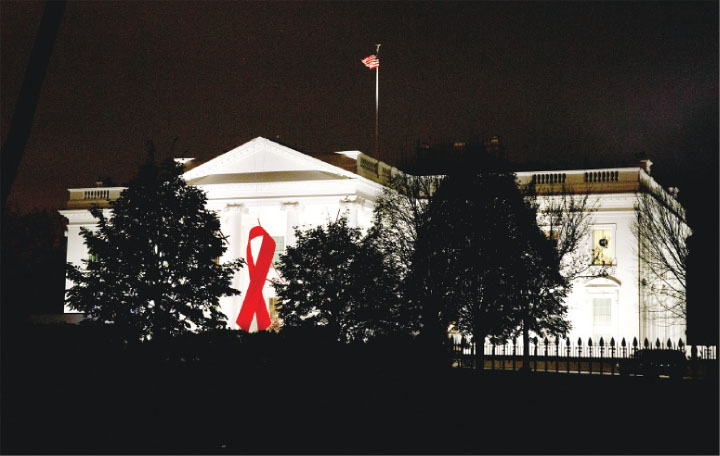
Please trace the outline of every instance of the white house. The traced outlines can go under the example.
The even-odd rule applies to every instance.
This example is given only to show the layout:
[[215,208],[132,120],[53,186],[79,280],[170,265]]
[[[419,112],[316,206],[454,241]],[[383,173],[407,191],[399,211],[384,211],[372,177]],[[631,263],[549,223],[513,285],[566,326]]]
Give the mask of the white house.
[[520,185],[535,184],[537,193],[545,200],[563,195],[588,195],[589,221],[588,233],[581,246],[590,265],[588,269],[576,279],[567,301],[569,317],[573,327],[570,336],[571,340],[591,338],[597,342],[602,336],[606,342],[613,336],[618,343],[623,336],[629,344],[636,337],[640,343],[646,338],[652,343],[659,339],[663,346],[669,338],[675,344],[680,339],[686,341],[686,321],[675,316],[662,304],[660,294],[652,292],[653,278],[646,263],[639,254],[641,248],[634,226],[638,220],[638,196],[644,193],[656,193],[669,203],[679,207],[679,203],[659,186],[649,174],[651,162],[645,159],[639,167],[529,172],[516,173]]
[[[318,225],[337,218],[340,213],[346,214],[352,226],[364,228],[371,226],[374,201],[383,190],[383,185],[397,170],[358,151],[348,151],[318,156],[310,156],[264,138],[259,137],[187,171],[183,176],[189,184],[202,188],[208,195],[208,208],[218,212],[222,231],[228,240],[228,248],[223,261],[245,256],[249,229],[260,224],[275,239],[277,252],[294,243],[294,227]],[[587,275],[577,280],[568,299],[569,315],[573,327],[570,337],[614,338],[661,340],[685,338],[685,321],[671,321],[657,312],[643,285],[643,268],[638,256],[638,242],[631,228],[637,217],[635,207],[637,194],[648,189],[663,189],[649,176],[649,163],[644,167],[516,173],[519,185],[535,182],[539,195],[563,192],[590,194],[590,206],[595,208],[590,217],[590,232],[583,246],[605,264],[591,267]],[[59,212],[69,220],[67,261],[79,265],[89,255],[79,232],[80,227],[93,228],[96,223],[87,210],[94,203],[109,208],[108,203],[119,196],[122,187],[71,188],[67,209]],[[221,304],[233,328],[242,302],[242,296],[222,299]],[[249,283],[247,267],[234,279],[233,286],[244,292]],[[274,304],[274,290],[267,284],[263,292],[272,315]],[[72,285],[68,280],[66,289]]]

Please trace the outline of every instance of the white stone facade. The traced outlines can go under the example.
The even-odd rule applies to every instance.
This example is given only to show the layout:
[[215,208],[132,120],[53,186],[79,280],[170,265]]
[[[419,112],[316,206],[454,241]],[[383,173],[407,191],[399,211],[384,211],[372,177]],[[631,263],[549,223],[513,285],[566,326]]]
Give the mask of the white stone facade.
[[[341,152],[318,159],[263,138],[258,138],[187,171],[184,177],[189,184],[198,186],[207,193],[209,209],[217,212],[221,222],[221,230],[228,240],[228,248],[222,261],[246,257],[248,230],[260,223],[276,241],[278,251],[294,243],[294,226],[309,227],[325,223],[344,213],[353,227],[368,228],[372,223],[372,214],[375,198],[384,191],[382,183],[398,170],[357,151]],[[526,185],[534,180],[538,193],[564,191],[578,194],[590,192],[590,207],[597,209],[591,214],[590,231],[583,245],[589,257],[598,238],[606,239],[610,265],[591,267],[588,274],[577,280],[567,301],[572,327],[571,338],[624,338],[630,343],[634,338],[677,342],[679,338],[685,339],[685,322],[658,318],[656,312],[649,312],[650,300],[644,296],[641,284],[643,272],[638,256],[638,244],[632,228],[637,216],[635,209],[637,193],[653,186],[659,187],[642,168],[630,168],[517,173],[519,185]],[[95,221],[88,212],[89,204],[96,203],[109,207],[108,202],[118,197],[123,188],[71,189],[67,209],[59,212],[69,219],[67,261],[79,266],[88,256],[79,227],[94,228]],[[222,298],[221,304],[231,327],[238,327],[235,323],[242,301],[241,297]],[[233,279],[233,286],[244,292],[249,282],[247,267]],[[268,282],[263,292],[268,304],[274,293]],[[275,274],[271,267],[270,278]],[[66,289],[72,285],[68,280]]]

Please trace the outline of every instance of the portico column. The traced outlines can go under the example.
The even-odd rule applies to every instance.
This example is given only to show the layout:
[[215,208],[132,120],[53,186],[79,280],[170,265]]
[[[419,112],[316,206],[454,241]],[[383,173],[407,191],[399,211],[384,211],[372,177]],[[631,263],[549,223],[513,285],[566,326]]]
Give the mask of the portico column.
[[285,245],[294,246],[296,241],[295,234],[295,227],[299,225],[299,202],[288,202],[281,205],[281,210],[286,212],[287,215],[286,220],[286,233],[285,238],[286,240]]
[[352,199],[346,198],[340,201],[341,205],[342,211],[349,210],[348,219],[348,225],[352,228],[358,228],[358,211],[360,206],[362,206],[364,199],[360,197],[356,197]]
[[[244,237],[243,222],[243,215],[248,214],[248,210],[243,204],[235,204],[231,205],[227,205],[225,209],[228,221],[227,226],[223,228],[223,233],[227,238],[227,249],[225,257],[228,261],[233,261],[239,258],[244,258],[244,250],[247,241]],[[233,328],[238,328],[235,321],[242,304],[242,295],[223,298],[224,302],[223,308],[228,318],[228,325]],[[242,268],[240,271],[236,272],[230,285],[243,293],[247,287],[244,273]]]
[[230,261],[243,257],[242,240],[242,228],[243,214],[248,214],[248,209],[242,205],[227,205],[226,210],[228,217],[227,231],[223,232],[227,237],[227,248],[226,256]]

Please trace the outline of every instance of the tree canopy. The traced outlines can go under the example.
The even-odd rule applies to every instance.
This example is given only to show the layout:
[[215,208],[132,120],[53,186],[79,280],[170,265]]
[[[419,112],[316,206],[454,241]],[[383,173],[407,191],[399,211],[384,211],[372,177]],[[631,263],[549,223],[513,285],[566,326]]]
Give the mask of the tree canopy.
[[[2,304],[1,309],[4,323],[16,323],[34,313],[61,313],[63,308],[65,281],[65,238],[64,234],[66,222],[60,214],[55,212],[36,210],[26,213],[21,213],[11,206],[7,206],[3,208],[2,219]],[[37,286],[38,281],[42,281],[44,286]]]
[[[554,243],[546,238],[538,227],[536,209],[518,188],[514,175],[497,167],[489,167],[455,171],[445,178],[428,205],[426,219],[419,234],[416,254],[415,289],[423,296],[425,325],[435,325],[434,331],[440,331],[453,321],[461,332],[472,335],[475,342],[481,346],[487,336],[503,339],[511,336],[523,326],[537,332],[544,330],[563,331],[567,326],[561,292],[567,280],[559,273],[559,258]],[[483,353],[480,347],[476,353],[481,358]]]
[[127,335],[127,340],[171,337],[197,329],[214,329],[225,327],[225,316],[219,308],[219,296],[240,294],[230,286],[232,275],[244,264],[242,260],[224,264],[217,263],[226,248],[219,231],[220,223],[215,214],[205,208],[206,196],[200,189],[186,184],[182,177],[182,166],[172,161],[157,165],[152,157],[153,147],[149,143],[149,158],[117,200],[111,202],[112,216],[107,219],[100,207],[94,206],[90,211],[97,220],[97,231],[81,230],[90,254],[83,267],[68,266],[68,276],[75,284],[67,293],[67,302],[71,308],[86,313],[95,321],[112,324]]
[[377,199],[374,211],[374,230],[379,248],[384,255],[388,268],[395,271],[397,276],[398,314],[399,319],[395,330],[407,334],[416,334],[422,327],[422,297],[417,286],[420,282],[417,275],[422,274],[417,251],[418,234],[421,230],[427,214],[427,207],[442,178],[437,176],[417,176],[403,173],[399,173],[390,180],[383,192]]
[[364,237],[360,229],[349,227],[346,217],[342,217],[335,221],[306,230],[296,230],[296,245],[287,247],[286,253],[280,255],[278,268],[284,280],[273,284],[280,303],[278,313],[285,326],[322,326],[336,338],[344,341],[365,340],[391,331],[395,318],[394,311],[396,302],[393,296],[393,282],[397,280],[388,270],[372,232]]
[[544,189],[539,193],[535,181],[521,190],[529,207],[535,211],[537,223],[524,225],[525,232],[521,237],[525,250],[521,276],[515,283],[514,293],[516,306],[514,310],[520,324],[511,335],[522,335],[524,369],[529,365],[530,336],[564,335],[571,329],[567,317],[567,307],[564,302],[571,289],[573,279],[590,268],[593,260],[579,247],[588,232],[590,215],[596,208],[589,203],[589,193],[575,194],[564,187],[558,190]]

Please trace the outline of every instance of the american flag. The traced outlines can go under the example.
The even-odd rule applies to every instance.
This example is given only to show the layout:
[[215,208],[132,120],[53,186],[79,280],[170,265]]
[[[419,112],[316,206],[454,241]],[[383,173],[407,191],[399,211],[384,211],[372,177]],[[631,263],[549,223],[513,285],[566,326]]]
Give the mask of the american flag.
[[371,69],[375,69],[375,68],[379,67],[379,60],[377,56],[373,54],[363,59],[362,58],[362,63]]

